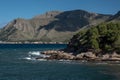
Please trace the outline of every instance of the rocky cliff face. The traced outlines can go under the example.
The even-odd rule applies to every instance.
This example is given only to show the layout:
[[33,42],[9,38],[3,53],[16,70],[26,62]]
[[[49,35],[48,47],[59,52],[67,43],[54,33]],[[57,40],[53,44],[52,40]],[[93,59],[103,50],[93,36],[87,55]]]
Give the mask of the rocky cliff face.
[[5,41],[44,41],[51,42],[49,41],[56,42],[63,42],[67,41],[76,33],[80,30],[84,28],[90,27],[92,25],[96,25],[98,24],[106,21],[112,17],[112,15],[106,15],[102,14],[92,13],[82,10],[74,10],[72,11],[67,11],[63,12],[55,11],[48,12],[44,14],[36,16],[31,19],[27,20],[25,19],[21,19],[19,18],[12,21],[5,26],[0,32],[0,40]]

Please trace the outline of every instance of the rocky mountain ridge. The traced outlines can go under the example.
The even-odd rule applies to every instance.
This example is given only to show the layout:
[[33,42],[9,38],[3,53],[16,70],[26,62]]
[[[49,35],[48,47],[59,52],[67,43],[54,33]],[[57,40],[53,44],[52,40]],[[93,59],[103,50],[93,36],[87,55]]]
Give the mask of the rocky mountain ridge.
[[0,41],[34,41],[57,42],[67,42],[73,35],[79,31],[84,28],[90,27],[91,25],[95,25],[99,24],[103,22],[116,20],[120,21],[116,18],[120,18],[115,16],[119,14],[117,14],[114,16],[112,15],[106,15],[102,14],[92,13],[82,10],[73,10],[71,11],[64,11],[66,12],[54,11],[48,12],[44,14],[36,16],[31,19],[27,19],[29,20],[18,18],[16,19],[7,24],[5,27],[0,30]]

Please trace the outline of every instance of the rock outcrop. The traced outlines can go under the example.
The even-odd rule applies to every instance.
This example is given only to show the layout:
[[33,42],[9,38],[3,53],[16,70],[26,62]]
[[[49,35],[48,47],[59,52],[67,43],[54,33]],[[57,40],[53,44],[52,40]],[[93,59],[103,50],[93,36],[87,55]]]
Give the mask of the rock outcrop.
[[[75,56],[69,53],[67,53],[63,51],[56,51],[52,50],[48,51],[45,51],[40,54],[48,55],[50,56],[44,59],[51,60],[62,60],[60,59],[67,60],[73,60]],[[37,59],[41,59],[41,56],[40,58],[38,57]]]
[[76,56],[77,61],[78,60],[83,59],[96,59],[97,58],[96,55],[92,52],[87,52],[85,53],[81,53],[77,55]]
[[93,61],[120,61],[120,54],[118,54],[115,52],[114,52],[111,54],[107,54],[107,53],[103,55],[99,56],[101,55],[97,55],[96,57],[96,54],[92,52],[88,52],[80,53],[76,55],[73,55],[73,53],[69,53],[62,51],[48,50],[50,51],[44,51],[40,54],[46,55],[48,57],[38,57],[35,59],[39,60],[39,59],[54,60],[76,60],[74,61],[78,60],[76,61],[80,60]]

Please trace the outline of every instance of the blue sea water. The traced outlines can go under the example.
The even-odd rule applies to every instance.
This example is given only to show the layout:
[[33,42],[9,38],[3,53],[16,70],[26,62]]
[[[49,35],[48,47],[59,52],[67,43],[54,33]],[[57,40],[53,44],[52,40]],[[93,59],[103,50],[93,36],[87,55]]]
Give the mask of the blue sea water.
[[55,50],[59,49],[64,48],[67,46],[63,44],[0,44],[0,80],[120,80],[120,65],[118,64],[113,64],[89,63],[85,63],[69,61],[40,61],[29,59],[29,55],[32,54],[30,55],[38,56],[40,51],[49,50]]

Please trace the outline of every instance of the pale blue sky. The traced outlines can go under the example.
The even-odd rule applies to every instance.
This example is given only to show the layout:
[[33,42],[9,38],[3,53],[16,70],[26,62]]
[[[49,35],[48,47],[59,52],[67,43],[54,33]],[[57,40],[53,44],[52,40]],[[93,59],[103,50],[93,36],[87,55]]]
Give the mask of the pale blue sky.
[[80,9],[92,12],[100,13],[105,14],[114,14],[118,11],[120,10],[120,0],[0,0],[0,27],[2,26],[8,22],[16,18],[24,18],[28,19],[31,18],[36,15],[44,13],[48,11],[55,10],[65,11],[70,10]]

